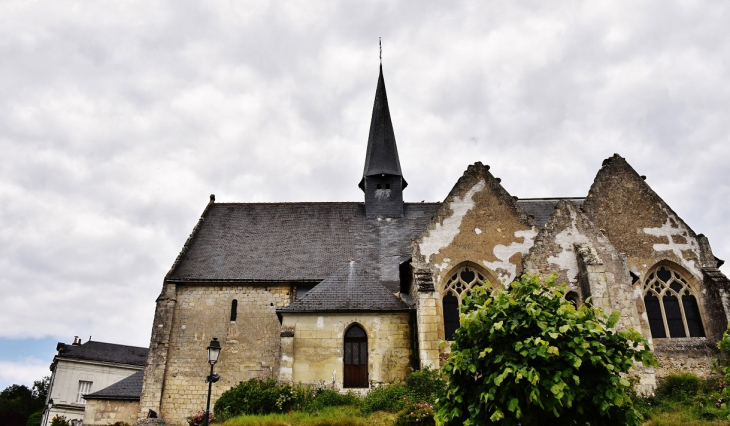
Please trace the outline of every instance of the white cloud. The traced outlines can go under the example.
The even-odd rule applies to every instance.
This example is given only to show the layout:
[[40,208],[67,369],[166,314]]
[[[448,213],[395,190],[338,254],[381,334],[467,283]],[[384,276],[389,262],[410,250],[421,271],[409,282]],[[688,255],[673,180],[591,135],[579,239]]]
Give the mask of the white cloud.
[[19,361],[8,361],[0,360],[0,386],[0,390],[4,389],[12,384],[24,385],[31,389],[33,385],[33,382],[41,379],[46,376],[50,376],[49,366],[52,360],[42,360],[30,357]]

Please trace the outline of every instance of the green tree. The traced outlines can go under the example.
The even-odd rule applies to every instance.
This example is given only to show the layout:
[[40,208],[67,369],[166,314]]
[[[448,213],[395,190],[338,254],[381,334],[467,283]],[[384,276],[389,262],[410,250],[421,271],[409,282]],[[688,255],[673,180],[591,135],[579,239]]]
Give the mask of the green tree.
[[564,298],[565,285],[556,285],[554,276],[548,277],[542,284],[537,276],[525,275],[506,289],[474,288],[462,306],[461,327],[456,331],[450,357],[443,370],[449,381],[448,394],[439,400],[437,417],[443,424],[464,425],[500,424],[505,425],[549,425],[553,424],[580,425],[622,424],[639,426],[641,417],[634,408],[627,392],[631,383],[620,374],[629,372],[635,362],[656,366],[656,361],[648,349],[647,342],[638,331],[628,330],[616,333],[613,329],[618,319],[618,311],[608,317],[586,304],[577,309]]
[[43,409],[48,392],[49,380],[49,376],[34,382],[32,389],[24,385],[13,384],[0,392],[0,424],[7,426],[25,426],[30,415]]

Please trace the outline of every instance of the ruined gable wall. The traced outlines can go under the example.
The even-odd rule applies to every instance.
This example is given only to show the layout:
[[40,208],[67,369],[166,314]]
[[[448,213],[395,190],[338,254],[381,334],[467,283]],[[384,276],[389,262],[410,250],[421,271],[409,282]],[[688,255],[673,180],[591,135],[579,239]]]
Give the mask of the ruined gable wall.
[[455,266],[470,261],[490,271],[502,282],[511,282],[522,270],[522,257],[532,245],[537,232],[537,227],[516,202],[489,172],[487,166],[477,163],[468,167],[464,175],[457,183],[443,204],[425,230],[414,243],[414,266],[416,270],[425,269],[432,272],[434,281],[438,285]]
[[[725,318],[716,289],[708,288],[703,281],[702,267],[713,266],[706,263],[714,257],[704,251],[702,241],[646,183],[622,157],[615,155],[605,161],[592,186],[582,209],[595,225],[603,231],[617,250],[626,255],[629,269],[639,277],[633,288],[637,309],[642,319],[642,330],[645,336],[650,336],[643,300],[643,285],[649,272],[657,265],[664,262],[685,273],[697,298],[707,338],[690,338],[692,345],[683,344],[682,339],[654,339],[655,354],[663,366],[656,370],[658,378],[673,371],[680,371],[685,367],[682,360],[689,360],[697,354],[697,348],[690,348],[698,345],[713,353],[712,347],[719,339],[725,327]],[[709,362],[705,371],[709,373]]]
[[[255,377],[265,379],[278,377],[280,324],[274,310],[287,306],[290,299],[290,287],[289,283],[271,284],[247,284],[218,285],[206,284],[178,284],[174,316],[172,322],[160,415],[173,425],[185,424],[184,419],[191,414],[205,409],[208,386],[204,381],[209,372],[206,349],[212,337],[217,337],[221,343],[222,351],[214,370],[222,377],[212,388],[211,405],[215,402],[223,392],[242,381]],[[237,318],[235,322],[230,321],[232,299],[238,300]]]
[[[510,282],[522,271],[522,258],[532,245],[538,228],[501,185],[499,180],[489,173],[489,167],[478,163],[470,166],[454,187],[425,230],[413,243],[413,266],[419,293],[414,299],[417,303],[418,314],[419,354],[422,365],[439,367],[440,363],[438,341],[444,338],[441,293],[448,274],[455,268],[467,262],[475,264],[497,278],[501,283]],[[423,282],[427,278],[431,283]]]
[[353,322],[361,325],[367,334],[368,342],[368,372],[371,385],[403,381],[411,371],[410,313],[406,312],[395,313],[322,313],[318,314],[290,313],[284,314],[282,326],[282,341],[292,335],[289,346],[282,349],[282,366],[280,379],[297,383],[334,385],[336,389],[343,389],[343,361],[344,333]]
[[[620,310],[619,329],[630,328],[642,330],[633,294],[630,274],[625,259],[613,246],[610,242],[579,209],[576,205],[569,201],[560,200],[545,227],[539,234],[534,245],[525,259],[525,269],[532,273],[536,273],[543,277],[551,273],[557,273],[557,282],[567,282],[569,291],[576,291],[584,301],[587,297],[607,297],[607,305],[603,308],[608,311]],[[589,286],[588,266],[584,263],[595,263],[602,275],[604,295],[585,287]],[[596,251],[591,262],[578,262],[583,255],[577,252],[580,247]]]

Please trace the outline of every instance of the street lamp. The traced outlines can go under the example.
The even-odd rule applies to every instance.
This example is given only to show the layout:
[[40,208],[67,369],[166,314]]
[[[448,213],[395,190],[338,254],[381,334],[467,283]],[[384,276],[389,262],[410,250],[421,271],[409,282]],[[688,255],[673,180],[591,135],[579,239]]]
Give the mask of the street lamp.
[[213,338],[210,343],[207,349],[208,353],[208,361],[210,365],[210,375],[206,377],[206,381],[209,385],[207,400],[205,419],[205,426],[209,426],[210,410],[209,411],[212,387],[212,383],[217,382],[220,377],[218,374],[214,374],[214,366],[218,360],[221,350],[220,343],[217,338]]

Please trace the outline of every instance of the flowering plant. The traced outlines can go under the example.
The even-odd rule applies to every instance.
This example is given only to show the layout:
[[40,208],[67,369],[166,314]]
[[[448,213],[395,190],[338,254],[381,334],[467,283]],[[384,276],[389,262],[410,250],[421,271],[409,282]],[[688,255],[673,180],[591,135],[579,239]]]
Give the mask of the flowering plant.
[[404,397],[405,409],[401,411],[396,419],[395,426],[403,426],[420,425],[435,426],[435,422],[433,414],[433,405],[427,402],[413,403],[408,401],[407,397]]
[[[186,418],[189,426],[203,426],[205,422],[206,411],[202,411],[197,413],[196,413]],[[212,412],[211,414],[211,419],[212,417]]]

